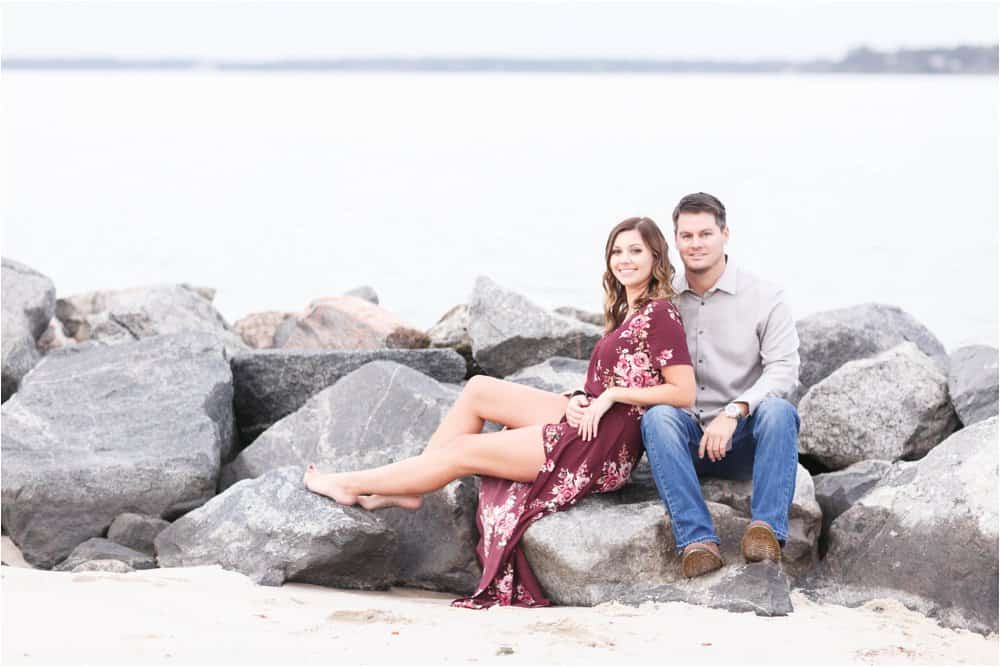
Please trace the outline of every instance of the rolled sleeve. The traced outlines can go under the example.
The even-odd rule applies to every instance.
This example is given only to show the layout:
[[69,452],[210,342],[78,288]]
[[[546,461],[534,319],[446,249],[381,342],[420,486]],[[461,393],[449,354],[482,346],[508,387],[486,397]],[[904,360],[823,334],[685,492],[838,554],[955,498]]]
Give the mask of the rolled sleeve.
[[760,377],[752,386],[733,400],[737,402],[747,403],[751,415],[759,405],[767,397],[787,397],[797,386],[800,361],[798,350],[799,340],[790,309],[783,299],[783,294],[779,291],[760,332],[760,356],[763,369]]

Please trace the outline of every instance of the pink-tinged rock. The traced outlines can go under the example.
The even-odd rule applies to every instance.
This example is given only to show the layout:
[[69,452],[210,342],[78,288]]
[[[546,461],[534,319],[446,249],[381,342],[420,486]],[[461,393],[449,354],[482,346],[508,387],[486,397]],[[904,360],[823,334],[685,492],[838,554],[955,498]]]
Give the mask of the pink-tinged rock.
[[428,336],[384,309],[360,298],[348,296],[318,298],[310,303],[304,314],[293,320],[289,319],[282,324],[275,333],[275,347],[284,349],[305,348],[360,350],[391,348],[415,349],[426,348],[430,343]]
[[76,340],[66,335],[63,329],[62,323],[54,316],[50,321],[48,326],[37,341],[37,350],[44,355],[53,350],[70,345],[78,344]]
[[232,328],[235,333],[239,335],[246,344],[255,349],[269,349],[275,347],[275,335],[280,326],[287,320],[296,318],[295,313],[275,311],[267,311],[256,313],[252,313],[235,322]]

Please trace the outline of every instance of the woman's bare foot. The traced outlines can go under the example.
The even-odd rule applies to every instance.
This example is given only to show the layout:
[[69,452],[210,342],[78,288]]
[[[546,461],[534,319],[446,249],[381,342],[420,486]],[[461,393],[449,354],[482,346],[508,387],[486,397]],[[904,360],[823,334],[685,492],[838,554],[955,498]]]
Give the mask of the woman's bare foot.
[[362,507],[368,510],[375,510],[387,507],[401,507],[406,509],[415,510],[419,509],[422,505],[423,497],[418,495],[373,495],[358,495],[358,502]]
[[311,492],[329,497],[343,505],[353,505],[358,503],[359,496],[349,493],[343,486],[342,482],[338,479],[339,475],[330,473],[326,474],[320,473],[313,464],[308,464],[303,479],[304,484]]

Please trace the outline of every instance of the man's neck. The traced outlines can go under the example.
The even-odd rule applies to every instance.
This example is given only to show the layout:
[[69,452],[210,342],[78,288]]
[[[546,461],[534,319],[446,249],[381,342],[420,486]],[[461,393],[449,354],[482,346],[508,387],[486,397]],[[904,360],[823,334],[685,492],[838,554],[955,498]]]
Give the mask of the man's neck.
[[727,261],[727,256],[723,255],[719,262],[703,272],[694,273],[690,271],[686,270],[685,275],[688,285],[698,296],[703,296],[706,292],[714,287],[726,269]]

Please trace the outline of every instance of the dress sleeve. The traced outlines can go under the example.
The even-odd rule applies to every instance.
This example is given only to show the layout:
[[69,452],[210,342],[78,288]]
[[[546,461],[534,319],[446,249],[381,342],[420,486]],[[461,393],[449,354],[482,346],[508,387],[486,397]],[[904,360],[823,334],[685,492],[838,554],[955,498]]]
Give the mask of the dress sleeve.
[[677,308],[670,301],[664,301],[653,310],[647,339],[648,347],[654,366],[658,368],[673,365],[692,365],[687,345],[685,333],[680,314]]

